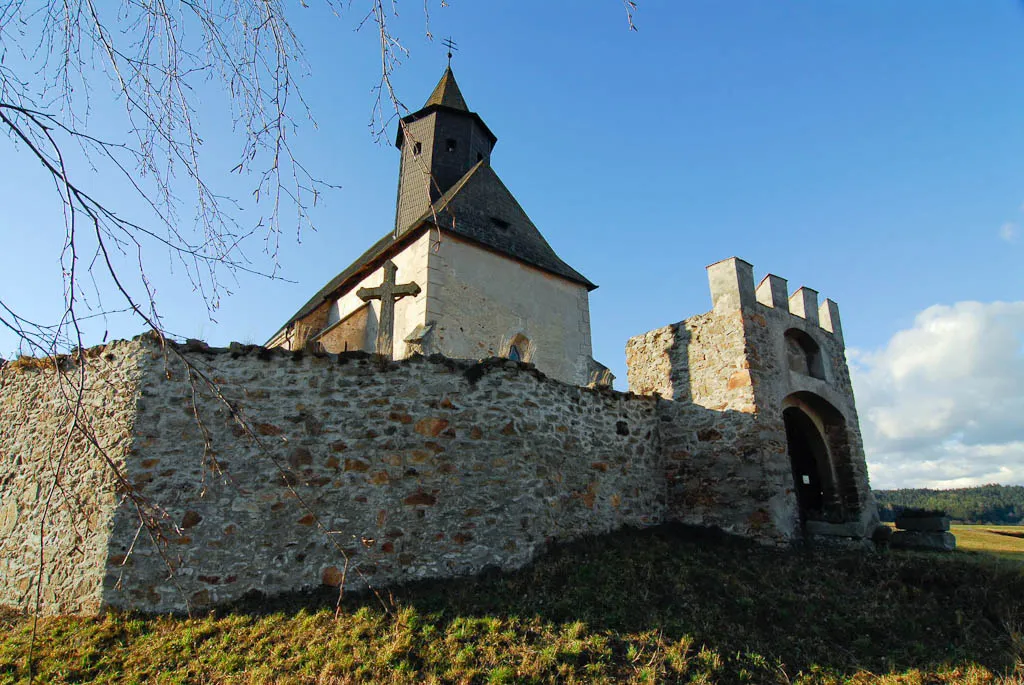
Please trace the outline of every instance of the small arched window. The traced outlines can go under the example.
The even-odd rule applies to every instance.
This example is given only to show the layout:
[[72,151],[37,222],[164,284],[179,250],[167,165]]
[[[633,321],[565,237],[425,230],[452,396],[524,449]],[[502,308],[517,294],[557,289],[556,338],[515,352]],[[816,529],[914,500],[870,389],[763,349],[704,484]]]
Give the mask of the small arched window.
[[785,334],[786,349],[788,366],[791,371],[819,379],[825,380],[823,357],[819,346],[810,335],[798,329],[788,329]]
[[529,362],[532,357],[532,348],[530,340],[524,335],[520,333],[515,335],[510,342],[505,356],[511,360],[525,362]]

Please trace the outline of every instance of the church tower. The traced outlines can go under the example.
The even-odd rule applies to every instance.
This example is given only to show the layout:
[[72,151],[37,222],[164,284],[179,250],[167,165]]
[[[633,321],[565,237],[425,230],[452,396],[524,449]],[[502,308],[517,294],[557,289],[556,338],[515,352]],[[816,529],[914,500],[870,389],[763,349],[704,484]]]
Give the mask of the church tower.
[[480,117],[469,109],[449,65],[423,107],[401,119],[396,141],[400,162],[395,222],[385,235],[316,293],[270,340],[267,345],[338,352],[360,350],[399,360],[414,354],[437,354],[456,359],[503,357],[532,364],[551,378],[577,385],[610,384],[612,377],[607,368],[593,359],[589,313],[589,292],[598,287],[559,257],[491,166],[491,154],[497,139]]
[[395,231],[400,234],[411,228],[430,208],[437,200],[461,179],[479,162],[489,163],[491,152],[497,139],[478,114],[470,111],[449,66],[422,108],[402,119],[398,129],[396,145],[401,150]]

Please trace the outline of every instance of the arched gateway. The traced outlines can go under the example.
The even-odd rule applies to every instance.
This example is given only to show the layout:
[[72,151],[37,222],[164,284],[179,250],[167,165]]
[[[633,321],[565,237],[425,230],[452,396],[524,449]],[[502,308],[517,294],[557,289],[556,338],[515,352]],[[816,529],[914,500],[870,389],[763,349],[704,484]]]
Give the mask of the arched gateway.
[[836,408],[820,396],[810,392],[799,392],[789,395],[783,402],[783,418],[801,524],[811,521],[839,523],[856,521],[859,515],[859,499],[854,474],[846,420]]

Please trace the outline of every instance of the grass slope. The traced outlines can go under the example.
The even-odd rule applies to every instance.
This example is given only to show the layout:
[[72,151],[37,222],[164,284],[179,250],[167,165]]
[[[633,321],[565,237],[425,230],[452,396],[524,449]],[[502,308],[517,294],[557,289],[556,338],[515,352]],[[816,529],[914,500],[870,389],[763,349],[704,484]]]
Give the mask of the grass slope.
[[[731,539],[665,527],[640,532],[630,530],[558,548],[518,572],[409,586],[386,594],[383,603],[372,596],[346,600],[336,619],[332,594],[295,596],[198,618],[144,617],[112,613],[95,619],[61,618],[40,620],[34,656],[38,682],[202,682],[206,683],[491,682],[987,682],[1024,676],[1024,565],[975,554],[803,552],[769,550]],[[0,683],[25,682],[31,619],[7,616],[0,639]]]

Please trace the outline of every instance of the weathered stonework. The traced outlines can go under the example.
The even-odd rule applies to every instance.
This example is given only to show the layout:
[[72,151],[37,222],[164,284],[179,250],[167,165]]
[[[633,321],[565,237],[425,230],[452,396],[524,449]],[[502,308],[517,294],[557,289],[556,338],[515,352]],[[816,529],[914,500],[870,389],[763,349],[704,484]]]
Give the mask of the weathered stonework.
[[924,515],[919,512],[909,515],[905,513],[897,516],[895,522],[896,529],[889,539],[889,545],[894,548],[951,551],[956,549],[956,538],[950,531],[951,518],[940,514],[932,515]]
[[[263,347],[235,345],[215,351],[196,341],[163,348],[147,337],[88,350],[84,359],[26,360],[0,365],[0,604],[52,613],[91,612],[108,606],[153,611],[182,611],[237,599],[253,591],[271,594],[325,585],[355,588],[521,566],[552,541],[667,521],[717,527],[773,545],[801,540],[865,542],[877,526],[836,306],[805,287],[789,295],[785,281],[770,275],[755,289],[750,264],[734,258],[709,266],[713,310],[629,340],[626,353],[632,394],[578,387],[611,384],[610,371],[592,358],[589,293],[597,286],[560,259],[489,164],[496,137],[465,102],[449,67],[423,108],[404,117],[397,138],[401,162],[395,227],[313,296]],[[405,286],[392,311],[381,284]]]
[[[226,403],[201,386],[177,356],[144,339],[105,347],[87,368],[89,416],[134,492],[163,517],[156,540],[143,528],[134,502],[119,497],[94,448],[76,438],[47,522],[47,559],[42,609],[47,613],[89,611],[108,606],[154,611],[180,611],[236,599],[253,590],[269,594],[342,583],[351,588],[475,572],[487,567],[518,568],[551,541],[661,522],[665,489],[658,484],[658,422],[655,399],[570,386],[548,379],[526,365],[504,360],[476,363],[418,357],[382,367],[379,359],[365,354],[311,356],[256,348],[185,352],[197,370],[215,382]],[[0,550],[0,601],[26,610],[33,605],[41,508],[52,479],[51,433],[61,439],[68,423],[60,403],[45,393],[52,379],[43,370],[3,368],[4,414],[2,489],[6,537]]]
[[120,470],[133,441],[135,406],[145,349],[134,343],[118,342],[87,352],[87,369],[78,418],[92,428],[98,442],[91,445],[86,434],[73,428],[76,387],[81,387],[78,362],[64,360],[60,376],[51,360],[32,360],[0,366],[0,585],[0,604],[24,608],[35,607],[37,587],[41,587],[39,598],[44,613],[77,613],[97,611],[103,604],[103,579],[108,555],[110,532],[119,499],[113,466]]
[[[872,498],[836,304],[828,299],[819,309],[815,292],[802,287],[789,299],[785,280],[769,274],[756,289],[751,265],[734,257],[707,267],[713,303],[712,311],[631,339],[626,345],[630,389],[638,394],[656,393],[680,406],[661,405],[658,410],[675,414],[663,424],[663,448],[668,486],[668,519],[701,525],[714,525],[734,533],[782,542],[806,538],[842,538],[858,543],[869,538],[878,523],[876,505]],[[807,451],[810,484],[797,483],[791,441],[811,441]]]
[[[588,389],[552,380],[528,364],[497,358],[477,362],[418,356],[394,363],[366,353],[313,354],[235,344],[214,350],[199,342],[163,348],[148,336],[87,351],[85,367],[76,359],[18,361],[0,368],[0,603],[28,610],[39,600],[43,613],[92,612],[107,606],[160,612],[199,609],[257,592],[271,594],[323,586],[358,588],[522,566],[552,541],[669,521],[721,528],[772,545],[802,540],[867,545],[876,525],[836,307],[829,301],[820,309],[829,331],[810,315],[816,294],[801,288],[790,307],[782,280],[772,276],[755,292],[750,265],[734,258],[709,267],[714,310],[628,341],[629,384],[638,394]],[[80,409],[68,404],[70,382],[85,385]]]

